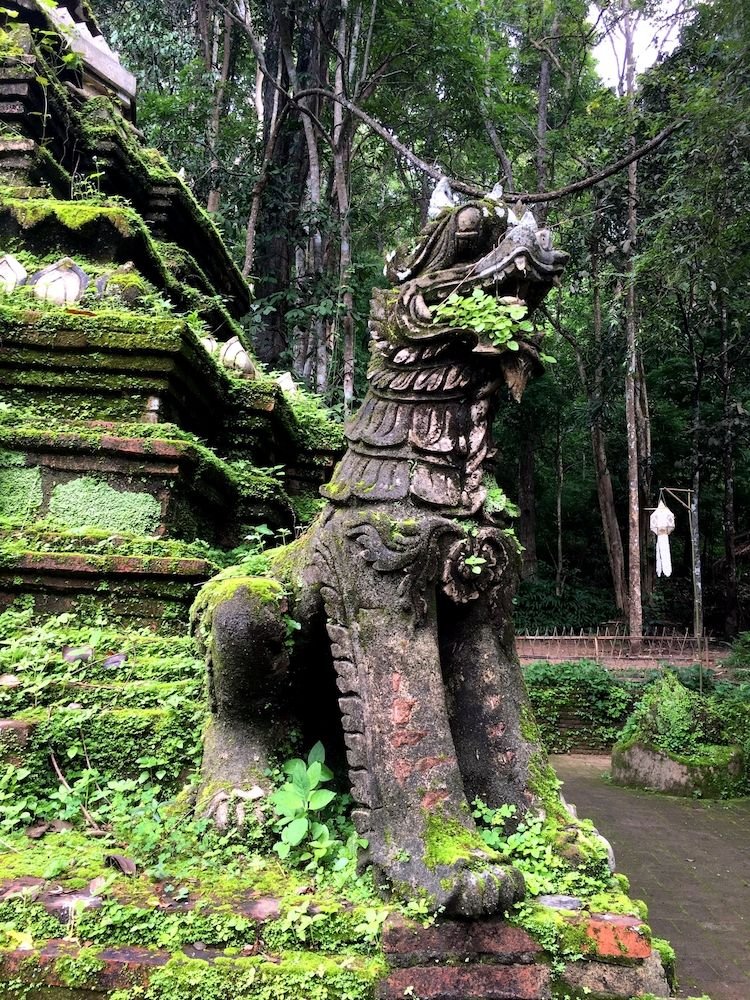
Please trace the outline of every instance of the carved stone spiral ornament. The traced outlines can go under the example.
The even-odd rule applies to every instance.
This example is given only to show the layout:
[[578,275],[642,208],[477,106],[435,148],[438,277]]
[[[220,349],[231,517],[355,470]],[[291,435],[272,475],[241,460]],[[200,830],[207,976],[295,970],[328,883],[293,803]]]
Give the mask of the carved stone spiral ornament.
[[509,567],[509,542],[495,528],[480,528],[453,542],[444,557],[441,575],[442,591],[455,603],[462,604],[475,600],[482,594],[500,585]]

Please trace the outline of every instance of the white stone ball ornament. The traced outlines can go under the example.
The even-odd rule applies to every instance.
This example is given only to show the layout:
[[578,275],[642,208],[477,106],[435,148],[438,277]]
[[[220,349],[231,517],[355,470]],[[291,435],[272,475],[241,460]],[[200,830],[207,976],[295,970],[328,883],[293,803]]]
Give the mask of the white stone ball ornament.
[[89,283],[89,278],[81,268],[69,257],[64,257],[55,263],[35,273],[29,280],[29,284],[33,286],[36,297],[44,301],[63,306],[78,302],[83,296]]
[[18,287],[26,283],[28,275],[26,270],[15,257],[10,254],[7,254],[0,258],[0,286],[6,294],[10,294]]

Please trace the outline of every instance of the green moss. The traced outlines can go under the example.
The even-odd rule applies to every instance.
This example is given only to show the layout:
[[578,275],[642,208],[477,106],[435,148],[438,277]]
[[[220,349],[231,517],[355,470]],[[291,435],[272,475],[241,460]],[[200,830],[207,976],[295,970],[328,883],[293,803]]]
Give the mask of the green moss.
[[305,526],[312,522],[325,506],[325,500],[320,496],[309,494],[303,494],[295,496],[290,496],[290,501],[298,524]]
[[158,528],[161,517],[161,505],[150,493],[131,491],[119,491],[113,488],[105,481],[94,477],[86,476],[55,486],[51,496],[49,506],[49,517],[54,521],[72,528],[94,527],[111,531],[123,531],[145,535],[151,534]]
[[[367,1000],[374,996],[376,983],[387,974],[385,964],[381,957],[366,959],[344,955],[334,958],[303,952],[288,952],[279,963],[264,958],[218,959],[211,964],[182,957],[173,958],[164,968],[155,971],[143,996],[145,1000],[191,1000],[198,995],[203,1000],[224,1000],[229,995],[235,1000],[298,1000],[299,996],[311,1000]],[[126,991],[115,995],[112,1000],[129,1000],[137,994]]]
[[584,955],[590,954],[595,949],[595,942],[586,934],[586,921],[569,919],[574,915],[573,911],[562,911],[531,902],[522,904],[511,917],[511,923],[524,929],[552,956],[555,963],[579,959]]
[[9,466],[4,464],[0,455],[0,517],[12,517],[22,519],[28,519],[41,506],[43,497],[40,468],[23,468],[15,464]]
[[135,709],[98,707],[87,709],[57,707],[52,715],[45,709],[35,709],[19,713],[16,717],[35,724],[25,756],[25,763],[39,776],[46,775],[46,780],[57,785],[54,776],[48,769],[49,755],[53,751],[71,776],[88,761],[93,768],[113,778],[137,778],[141,770],[140,761],[152,756],[162,762],[164,787],[176,787],[176,781],[190,763],[196,768],[200,757],[200,733],[206,710],[202,704],[183,702],[176,709],[166,708]]
[[98,956],[98,950],[91,948],[83,948],[74,956],[62,956],[56,959],[54,965],[55,975],[67,986],[80,989],[91,988],[96,978],[97,974],[105,968],[105,964]]
[[675,990],[677,984],[676,969],[676,957],[675,950],[667,940],[656,937],[652,937],[651,942],[652,948],[659,954],[667,979],[671,991]]
[[468,829],[457,820],[446,816],[437,811],[425,813],[424,860],[428,868],[433,869],[440,865],[451,866],[460,861],[478,862],[485,866],[489,857],[500,857],[489,849],[478,833]]
[[109,223],[124,237],[131,236],[134,224],[142,226],[140,219],[131,209],[108,207],[83,201],[61,201],[54,199],[4,199],[3,207],[8,210],[23,228],[31,228],[46,220],[53,218],[64,227],[73,230],[79,230],[92,223],[104,220]]
[[190,610],[190,620],[192,628],[200,642],[206,642],[212,627],[214,612],[218,606],[230,600],[239,592],[243,592],[251,599],[262,605],[273,603],[280,604],[286,595],[283,586],[276,580],[260,576],[234,575],[244,568],[239,565],[223,572],[203,586]]
[[644,921],[648,919],[648,909],[646,903],[641,900],[633,899],[624,892],[611,891],[593,894],[587,901],[587,907],[591,913],[605,913],[633,915]]

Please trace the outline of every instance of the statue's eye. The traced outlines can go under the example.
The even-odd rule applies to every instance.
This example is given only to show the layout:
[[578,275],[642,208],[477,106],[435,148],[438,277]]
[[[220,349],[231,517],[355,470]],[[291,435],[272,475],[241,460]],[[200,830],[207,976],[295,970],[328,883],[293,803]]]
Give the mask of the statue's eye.
[[537,231],[536,236],[536,240],[541,249],[546,250],[551,250],[552,246],[552,235],[550,229],[542,229]]

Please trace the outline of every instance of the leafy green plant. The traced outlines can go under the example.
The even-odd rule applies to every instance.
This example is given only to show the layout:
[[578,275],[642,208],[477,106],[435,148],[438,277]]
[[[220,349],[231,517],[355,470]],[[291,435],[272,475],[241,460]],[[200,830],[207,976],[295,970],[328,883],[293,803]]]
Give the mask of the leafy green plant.
[[[472,330],[477,333],[486,335],[494,346],[514,351],[519,350],[518,335],[531,335],[540,332],[528,316],[528,306],[514,297],[497,297],[488,294],[480,287],[475,287],[470,296],[462,296],[453,291],[434,311],[433,323],[448,323],[453,326]],[[547,355],[541,355],[543,361],[554,362],[554,358]]]
[[[529,812],[517,823],[517,810],[514,805],[504,804],[497,809],[490,808],[478,797],[473,803],[473,814],[480,835],[486,844],[523,873],[529,895],[533,896],[548,893],[571,894],[586,897],[612,890],[613,884],[603,845],[592,835],[593,829],[585,823],[574,825],[563,831],[554,820]],[[576,865],[567,860],[561,849],[570,838],[575,843]]]
[[[618,738],[629,713],[643,690],[640,686],[621,681],[600,664],[587,660],[570,662],[552,663],[541,661],[526,665],[523,670],[530,701],[546,748],[551,752],[569,752],[574,744],[582,743],[592,748],[602,749],[610,747]],[[560,725],[562,717],[575,720],[575,730]]]
[[285,763],[282,770],[289,777],[270,798],[278,817],[274,828],[280,833],[280,838],[272,848],[282,860],[293,855],[296,862],[305,862],[310,869],[314,868],[340,846],[327,824],[321,821],[321,813],[337,798],[334,790],[322,787],[333,779],[333,774],[325,764],[325,749],[319,741],[311,749],[306,760],[295,758]]
[[709,700],[684,687],[673,673],[669,673],[651,686],[626,722],[620,740],[622,744],[638,741],[659,750],[684,757],[699,756],[704,748],[721,743],[721,725]]

